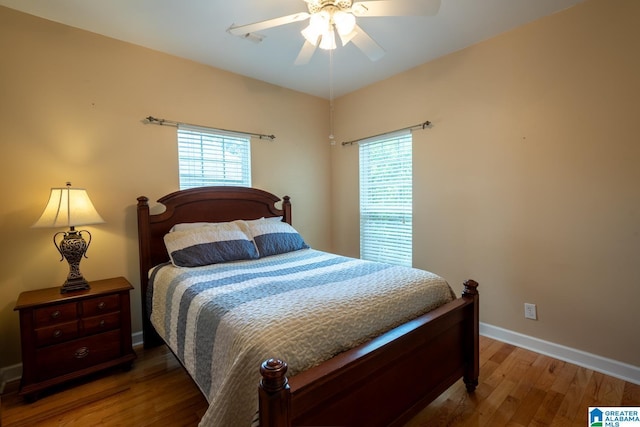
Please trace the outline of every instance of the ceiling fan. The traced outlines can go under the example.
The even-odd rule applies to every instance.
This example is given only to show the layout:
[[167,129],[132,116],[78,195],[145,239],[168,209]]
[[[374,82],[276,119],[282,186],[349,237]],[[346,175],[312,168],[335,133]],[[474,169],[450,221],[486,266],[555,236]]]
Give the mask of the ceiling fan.
[[228,30],[231,34],[255,40],[262,40],[261,36],[254,34],[259,31],[309,19],[309,25],[301,32],[305,39],[304,44],[295,61],[296,66],[308,63],[318,47],[327,50],[336,49],[336,32],[343,46],[351,42],[364,52],[366,56],[373,61],[380,59],[385,53],[384,49],[373,40],[356,22],[356,18],[392,16],[424,16],[435,15],[440,7],[440,0],[378,0],[366,1],[340,0],[303,0],[307,5],[308,12],[303,12],[240,26],[232,25]]

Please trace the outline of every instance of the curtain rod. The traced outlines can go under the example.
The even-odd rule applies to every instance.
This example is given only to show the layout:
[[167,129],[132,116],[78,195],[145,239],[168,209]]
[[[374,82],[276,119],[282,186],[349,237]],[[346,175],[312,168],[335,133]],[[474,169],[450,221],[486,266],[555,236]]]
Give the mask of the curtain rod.
[[[172,121],[163,119],[159,119],[152,116],[149,116],[143,119],[143,121],[149,124],[164,125],[168,126],[177,127],[180,125],[202,127],[204,126]],[[247,132],[237,131],[219,128],[213,128],[221,131],[239,133],[257,137],[260,139],[268,139],[273,140],[276,138],[275,135],[270,135]]]
[[360,141],[367,139],[385,135],[392,133],[408,130],[424,129],[430,126],[433,123],[429,121],[425,121],[425,122],[392,131],[379,134],[361,138],[355,140],[342,142],[341,144],[344,146],[347,145],[351,145]]

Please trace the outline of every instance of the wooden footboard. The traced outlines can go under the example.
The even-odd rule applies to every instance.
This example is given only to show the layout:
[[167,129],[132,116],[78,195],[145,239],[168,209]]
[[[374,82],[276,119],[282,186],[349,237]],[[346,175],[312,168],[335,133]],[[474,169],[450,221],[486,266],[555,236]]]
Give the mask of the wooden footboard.
[[262,379],[259,386],[260,427],[319,426],[400,426],[462,377],[469,392],[473,392],[478,383],[479,367],[479,299],[476,281],[467,280],[462,297],[399,327],[367,343],[339,355],[320,365],[290,378],[286,378],[287,364],[274,358],[266,361],[261,366]]

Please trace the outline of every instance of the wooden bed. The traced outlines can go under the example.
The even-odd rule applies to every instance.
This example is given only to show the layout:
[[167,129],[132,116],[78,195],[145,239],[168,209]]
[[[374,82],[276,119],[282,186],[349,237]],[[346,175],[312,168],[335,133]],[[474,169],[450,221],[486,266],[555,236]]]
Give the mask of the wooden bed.
[[[462,377],[469,393],[477,386],[479,371],[479,313],[477,282],[467,280],[461,297],[351,350],[342,353],[313,368],[288,378],[286,360],[266,359],[260,368],[262,379],[258,387],[260,409],[259,417],[261,427],[315,426],[400,426]],[[280,206],[278,197],[262,190],[240,187],[206,187],[175,192],[157,200],[167,209],[160,214],[150,214],[148,197],[137,198],[138,225],[144,345],[150,347],[163,343],[150,322],[146,304],[149,270],[154,266],[169,260],[163,239],[174,224],[192,222],[223,222],[238,219],[250,220],[265,217],[282,217],[284,222],[291,224],[291,206],[289,197],[284,197]]]

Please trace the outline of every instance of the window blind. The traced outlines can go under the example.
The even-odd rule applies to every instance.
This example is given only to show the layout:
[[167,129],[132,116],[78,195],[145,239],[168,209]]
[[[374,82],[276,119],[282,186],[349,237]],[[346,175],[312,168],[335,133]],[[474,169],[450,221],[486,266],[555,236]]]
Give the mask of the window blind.
[[410,131],[396,133],[380,136],[361,142],[359,146],[360,188],[360,255],[363,259],[407,266],[412,266],[412,137]]
[[204,186],[251,186],[250,143],[250,137],[247,135],[188,125],[179,124],[178,129],[178,149],[180,189],[185,189]]

